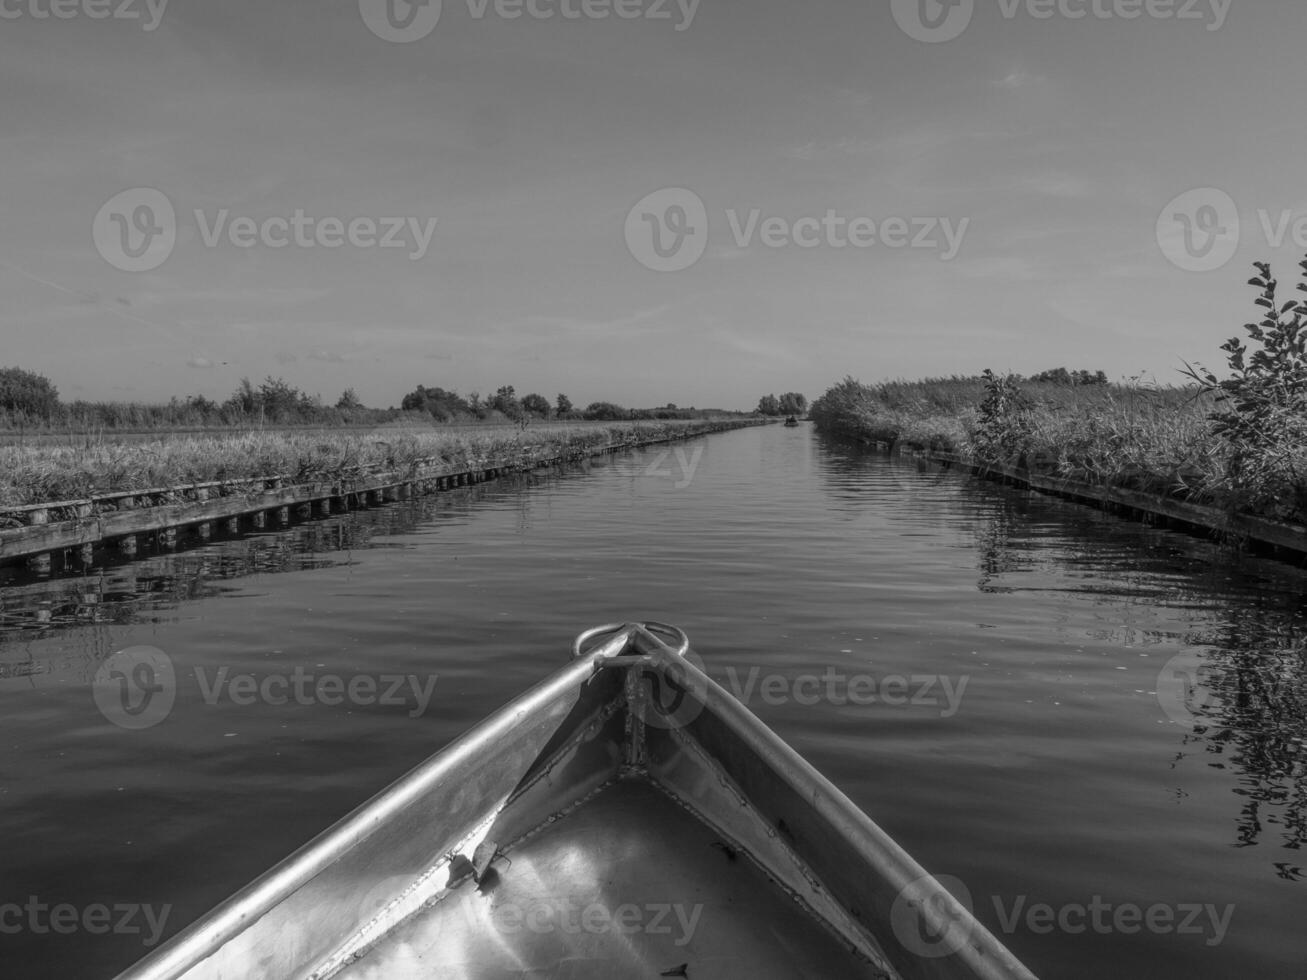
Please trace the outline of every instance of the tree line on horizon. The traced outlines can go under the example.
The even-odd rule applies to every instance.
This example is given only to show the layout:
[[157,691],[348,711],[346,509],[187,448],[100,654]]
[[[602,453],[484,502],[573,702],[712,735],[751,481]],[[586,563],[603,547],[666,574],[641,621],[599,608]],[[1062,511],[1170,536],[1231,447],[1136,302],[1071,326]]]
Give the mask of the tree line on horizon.
[[566,394],[559,393],[552,402],[536,392],[519,397],[512,385],[501,386],[491,397],[472,391],[466,398],[451,390],[420,385],[402,398],[400,407],[376,408],[366,407],[351,387],[331,405],[279,378],[268,377],[258,385],[244,377],[229,398],[219,402],[202,395],[172,398],[165,403],[62,401],[55,385],[43,375],[16,367],[0,368],[0,429],[34,426],[82,428],[194,428],[257,425],[338,425],[381,424],[423,414],[438,422],[509,421],[521,424],[537,421],[601,420],[605,421],[690,419],[708,415],[741,414],[719,409],[680,408],[671,403],[659,408],[632,409],[601,400],[578,409]]
[[484,396],[474,390],[465,398],[453,391],[419,385],[414,391],[405,396],[401,404],[402,411],[428,413],[438,422],[503,419],[519,423],[550,420],[565,421],[573,420],[612,421],[660,419],[664,420],[697,418],[706,412],[729,414],[717,409],[700,410],[693,407],[680,408],[672,402],[660,408],[631,409],[604,401],[593,402],[582,409],[576,408],[567,394],[559,393],[552,402],[540,393],[530,393],[519,397],[513,385],[502,386],[492,395]]

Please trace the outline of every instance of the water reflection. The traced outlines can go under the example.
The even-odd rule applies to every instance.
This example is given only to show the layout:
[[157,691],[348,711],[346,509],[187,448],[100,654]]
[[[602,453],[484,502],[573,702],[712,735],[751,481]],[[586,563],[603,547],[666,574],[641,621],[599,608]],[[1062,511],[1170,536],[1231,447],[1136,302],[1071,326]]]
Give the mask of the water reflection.
[[[1244,798],[1238,822],[1238,846],[1252,846],[1270,838],[1296,850],[1307,841],[1307,632],[1300,614],[1291,616],[1281,610],[1232,607],[1224,611],[1224,622],[1190,637],[1192,643],[1206,647],[1204,678],[1211,696],[1197,700],[1197,724],[1185,743],[1201,752],[1209,765],[1220,768],[1230,765],[1241,774],[1237,794]],[[1279,876],[1289,880],[1303,880],[1302,870],[1288,864],[1276,864]]]
[[[1202,764],[1238,772],[1241,802],[1235,835],[1236,846],[1267,844],[1297,850],[1307,843],[1307,576],[1291,565],[1242,554],[1205,539],[1144,526],[1039,494],[973,479],[933,467],[920,473],[916,465],[846,442],[822,439],[820,446],[828,493],[839,502],[848,521],[875,509],[879,493],[909,491],[923,514],[962,519],[970,529],[979,593],[997,595],[1064,596],[1104,606],[1103,627],[1087,631],[1089,638],[1124,649],[1178,649],[1194,651],[1199,689],[1191,693],[1192,730],[1183,733],[1173,766]],[[1291,862],[1275,863],[1276,876],[1291,881],[1304,881],[1304,870]],[[1132,624],[1122,613],[1123,606],[1144,610],[1144,620]]]
[[529,525],[529,506],[521,488],[548,478],[560,470],[509,478],[492,485],[482,485],[301,522],[278,529],[212,536],[206,540],[184,532],[171,549],[153,538],[142,543],[149,557],[128,557],[97,548],[94,564],[77,576],[52,576],[14,567],[0,569],[0,684],[11,689],[15,680],[27,679],[36,687],[44,680],[76,679],[89,682],[107,651],[52,660],[29,659],[23,644],[79,627],[139,622],[191,600],[244,593],[238,579],[351,565],[353,552],[406,546],[395,538],[438,519],[461,516],[485,496],[513,494],[520,499],[522,529]]

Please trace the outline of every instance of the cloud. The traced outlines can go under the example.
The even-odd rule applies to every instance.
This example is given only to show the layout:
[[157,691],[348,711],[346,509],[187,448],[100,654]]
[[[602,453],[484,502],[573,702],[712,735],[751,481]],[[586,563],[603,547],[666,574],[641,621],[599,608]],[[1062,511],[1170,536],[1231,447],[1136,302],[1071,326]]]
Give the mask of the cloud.
[[1032,85],[1040,85],[1046,82],[1046,78],[1029,73],[1023,70],[1016,69],[1000,80],[993,82],[996,87],[1007,90],[1016,90]]
[[190,358],[186,361],[186,365],[191,368],[199,370],[213,370],[216,366],[214,361],[207,357],[201,355]]

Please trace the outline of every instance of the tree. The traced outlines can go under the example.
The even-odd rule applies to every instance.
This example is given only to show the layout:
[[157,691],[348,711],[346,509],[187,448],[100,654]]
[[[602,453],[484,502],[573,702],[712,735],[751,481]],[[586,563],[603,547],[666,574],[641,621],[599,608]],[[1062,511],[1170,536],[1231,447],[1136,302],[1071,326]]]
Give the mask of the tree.
[[1092,372],[1087,370],[1076,370],[1068,371],[1064,366],[1040,372],[1030,377],[1029,381],[1033,383],[1043,383],[1059,385],[1081,386],[1086,385],[1107,385],[1107,375],[1101,370]]
[[522,407],[515,394],[515,388],[510,385],[500,387],[489,403],[489,407],[502,413],[512,419],[516,419],[522,414]]
[[560,417],[564,417],[573,411],[573,405],[570,399],[565,394],[559,393],[556,399],[556,414]]
[[477,400],[476,408],[453,391],[447,391],[438,387],[427,387],[419,385],[417,389],[404,397],[401,406],[404,411],[413,411],[428,412],[438,421],[444,422],[471,415],[477,415],[480,407],[479,396],[473,395]]
[[44,376],[17,368],[0,368],[0,409],[17,414],[47,420],[57,413],[59,408],[58,392],[54,385]]
[[227,401],[226,406],[234,415],[246,417],[257,415],[259,408],[259,395],[248,378],[243,376],[237,389]]
[[610,402],[595,402],[588,405],[583,414],[586,420],[625,420],[629,418],[630,413],[622,407]]
[[532,393],[523,397],[521,401],[521,406],[522,410],[531,415],[537,416],[541,418],[547,418],[550,408],[548,401],[541,395],[536,393]]
[[780,406],[779,401],[774,394],[769,394],[761,397],[757,411],[761,414],[767,416],[775,416],[780,414]]
[[259,401],[266,418],[275,421],[284,421],[291,420],[301,415],[307,398],[293,386],[280,377],[274,378],[267,376],[258,390]]
[[340,397],[337,402],[335,407],[339,410],[346,411],[363,409],[364,407],[353,388],[348,388]]
[[789,415],[801,415],[807,410],[807,400],[805,396],[799,393],[791,392],[783,395],[779,398],[778,414]]

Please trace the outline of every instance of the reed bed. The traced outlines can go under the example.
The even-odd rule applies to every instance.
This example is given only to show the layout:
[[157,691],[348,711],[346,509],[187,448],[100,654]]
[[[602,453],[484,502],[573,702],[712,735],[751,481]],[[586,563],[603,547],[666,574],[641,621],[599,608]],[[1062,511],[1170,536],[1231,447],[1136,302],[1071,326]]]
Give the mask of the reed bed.
[[192,436],[180,435],[134,442],[85,438],[77,443],[0,446],[0,508],[83,499],[98,493],[152,489],[280,476],[298,483],[376,471],[405,471],[426,460],[438,460],[453,468],[515,462],[527,454],[544,457],[594,449],[606,445],[692,434],[705,426],[703,422],[670,420],[598,424],[538,424],[523,429],[516,426],[461,427],[451,432],[434,427],[385,429],[365,432],[256,432]]
[[1216,394],[1197,385],[1160,386],[1137,383],[1081,386],[1029,383],[984,376],[975,378],[943,378],[865,385],[847,377],[814,404],[811,414],[823,432],[915,450],[952,453],[973,461],[1015,465],[1094,485],[1111,486],[1219,506],[1229,511],[1300,522],[1307,519],[1307,435],[1301,426],[1295,437],[1284,439],[1273,454],[1275,466],[1264,467],[1256,479],[1236,478],[1231,468],[1237,449],[1213,427],[1212,416],[1219,408]]

